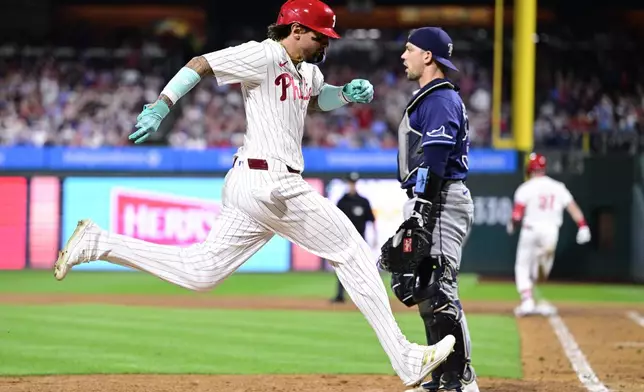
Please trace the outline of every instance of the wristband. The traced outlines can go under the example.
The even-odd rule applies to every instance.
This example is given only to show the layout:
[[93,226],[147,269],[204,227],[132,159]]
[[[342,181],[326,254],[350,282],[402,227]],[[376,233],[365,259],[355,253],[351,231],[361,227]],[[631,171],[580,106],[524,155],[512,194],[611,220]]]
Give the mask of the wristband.
[[581,228],[587,226],[587,224],[585,220],[586,219],[581,219],[577,224],[578,228]]
[[186,67],[182,67],[179,71],[168,83],[162,91],[161,93],[169,98],[173,104],[190,91],[193,87],[197,85],[201,79],[200,75],[195,71]]
[[322,111],[328,111],[336,109],[349,103],[349,101],[346,97],[343,92],[343,87],[334,86],[325,84],[322,88],[318,97],[318,105]]

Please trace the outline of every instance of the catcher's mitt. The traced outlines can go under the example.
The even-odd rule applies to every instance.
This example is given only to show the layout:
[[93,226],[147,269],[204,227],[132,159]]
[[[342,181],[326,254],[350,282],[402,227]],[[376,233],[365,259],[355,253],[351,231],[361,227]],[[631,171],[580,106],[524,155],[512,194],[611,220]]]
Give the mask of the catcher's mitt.
[[381,254],[378,263],[381,269],[392,273],[403,274],[415,274],[422,261],[429,257],[432,244],[432,233],[426,228],[420,226],[415,219],[409,219],[402,224],[394,236],[388,239],[386,243],[381,247]]

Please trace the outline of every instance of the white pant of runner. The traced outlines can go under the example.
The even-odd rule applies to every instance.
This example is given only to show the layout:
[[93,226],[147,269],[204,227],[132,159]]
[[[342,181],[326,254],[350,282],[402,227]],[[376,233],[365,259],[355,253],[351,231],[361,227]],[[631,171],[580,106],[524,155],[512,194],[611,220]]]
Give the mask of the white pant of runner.
[[160,245],[108,232],[93,224],[84,227],[79,239],[71,237],[56,266],[56,277],[62,280],[68,268],[81,262],[103,260],[150,273],[164,280],[188,289],[200,291],[210,290],[233,273],[277,233],[315,255],[332,262],[338,277],[350,296],[374,330],[395,371],[407,386],[422,381],[429,367],[434,368],[443,362],[452,349],[454,340],[453,335],[431,348],[409,342],[400,329],[393,315],[387,293],[369,247],[346,216],[335,205],[312,188],[299,174],[290,172],[281,161],[267,159],[269,171],[249,169],[247,160],[240,158],[226,176],[222,196],[223,209],[205,242],[186,247]]

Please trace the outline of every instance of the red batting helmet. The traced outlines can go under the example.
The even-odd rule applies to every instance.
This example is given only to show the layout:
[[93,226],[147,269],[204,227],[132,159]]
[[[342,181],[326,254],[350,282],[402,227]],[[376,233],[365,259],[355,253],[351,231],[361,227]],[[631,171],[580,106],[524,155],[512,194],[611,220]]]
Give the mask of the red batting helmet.
[[528,174],[532,173],[536,171],[541,171],[545,170],[546,166],[546,159],[543,155],[536,153],[531,153],[529,157],[527,165],[526,170]]
[[340,35],[334,31],[336,16],[332,9],[326,4],[318,0],[289,0],[281,6],[276,25],[286,25],[294,23],[298,23],[315,31],[323,34],[331,38],[340,38]]

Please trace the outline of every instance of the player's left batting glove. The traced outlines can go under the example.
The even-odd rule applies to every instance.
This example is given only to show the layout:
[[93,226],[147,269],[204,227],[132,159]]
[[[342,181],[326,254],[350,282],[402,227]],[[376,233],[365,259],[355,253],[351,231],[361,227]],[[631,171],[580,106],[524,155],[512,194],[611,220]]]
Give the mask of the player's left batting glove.
[[344,86],[342,91],[347,100],[351,102],[358,103],[369,103],[372,101],[374,94],[374,89],[372,84],[368,80],[360,79],[355,79],[348,83]]
[[584,244],[590,241],[591,239],[591,234],[588,226],[584,225],[584,226],[579,227],[576,238],[577,243],[580,244]]
[[168,114],[170,110],[166,103],[160,99],[153,103],[145,105],[142,111],[137,118],[136,131],[129,135],[129,139],[134,140],[136,144],[142,143],[149,138],[150,134],[157,131],[162,121]]

